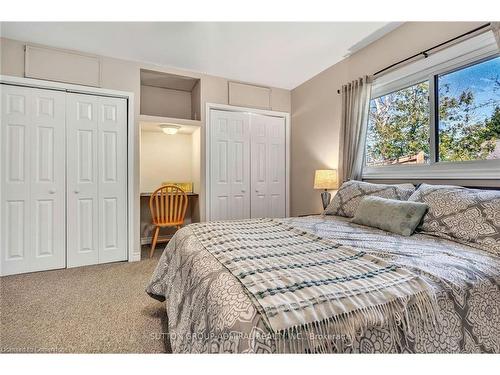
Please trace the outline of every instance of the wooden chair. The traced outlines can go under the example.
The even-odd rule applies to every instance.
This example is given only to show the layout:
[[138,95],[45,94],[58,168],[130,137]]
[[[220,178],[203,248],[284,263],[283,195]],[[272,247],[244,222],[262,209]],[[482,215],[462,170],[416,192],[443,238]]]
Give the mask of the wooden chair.
[[160,228],[165,227],[176,227],[178,230],[183,224],[188,202],[188,198],[184,190],[174,185],[164,185],[153,192],[149,201],[149,206],[153,223],[155,229],[150,252],[150,257],[152,257],[158,240],[158,236]]

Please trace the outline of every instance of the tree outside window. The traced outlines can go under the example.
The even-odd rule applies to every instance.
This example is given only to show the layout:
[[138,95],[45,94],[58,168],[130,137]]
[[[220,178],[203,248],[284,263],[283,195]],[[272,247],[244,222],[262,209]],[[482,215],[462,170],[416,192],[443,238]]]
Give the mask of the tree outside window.
[[452,162],[475,160],[500,159],[500,56],[492,59],[449,73],[437,76],[435,81],[437,85],[437,125],[430,124],[429,82],[425,81],[371,100],[368,127],[366,153],[366,166],[378,166],[398,164],[422,164],[430,161],[430,127],[438,126],[437,145],[437,161]]

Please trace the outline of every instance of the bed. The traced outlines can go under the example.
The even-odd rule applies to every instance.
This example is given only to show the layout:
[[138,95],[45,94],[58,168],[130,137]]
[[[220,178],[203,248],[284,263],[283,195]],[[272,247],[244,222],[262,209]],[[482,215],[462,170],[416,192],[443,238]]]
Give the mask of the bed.
[[[294,352],[391,353],[453,353],[500,352],[500,257],[482,250],[442,238],[418,233],[408,237],[353,223],[346,217],[318,215],[298,218],[269,219],[273,224],[283,226],[292,231],[301,231],[370,255],[408,271],[429,286],[435,299],[437,321],[431,324],[425,319],[411,319],[413,325],[404,329],[400,325],[396,330],[389,323],[367,324],[354,335],[333,338],[342,344],[325,347],[311,344],[299,347],[283,344],[288,338],[277,338],[270,327],[270,320],[256,299],[221,259],[214,255],[200,237],[198,224],[188,226],[178,231],[163,253],[147,289],[149,295],[165,303],[168,319],[168,334],[173,353],[271,353]],[[255,229],[253,235],[260,236],[256,221],[243,221]],[[205,232],[216,232],[217,222]]]

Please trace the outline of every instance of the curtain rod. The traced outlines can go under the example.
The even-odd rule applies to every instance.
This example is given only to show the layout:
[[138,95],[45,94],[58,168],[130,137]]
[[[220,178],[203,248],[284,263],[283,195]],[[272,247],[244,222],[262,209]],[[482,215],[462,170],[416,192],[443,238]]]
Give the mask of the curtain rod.
[[[438,44],[432,47],[392,64],[374,73],[373,76],[376,76],[399,65],[404,63],[417,57],[421,55],[425,58],[429,57],[429,52],[433,50],[455,41],[462,38],[466,36],[474,33],[491,25],[491,23],[487,23],[474,29],[460,35]],[[340,90],[337,90],[337,93],[340,94]]]

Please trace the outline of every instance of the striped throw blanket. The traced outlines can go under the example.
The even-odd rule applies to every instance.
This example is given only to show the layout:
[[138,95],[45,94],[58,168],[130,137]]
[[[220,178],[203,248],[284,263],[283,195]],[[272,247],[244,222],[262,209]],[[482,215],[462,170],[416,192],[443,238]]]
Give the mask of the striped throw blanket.
[[[408,271],[368,254],[294,227],[279,219],[253,219],[249,220],[198,223],[190,226],[200,243],[242,283],[260,313],[266,317],[280,352],[331,352],[332,347],[347,346],[355,335],[369,327],[387,324],[393,333],[400,329],[410,330],[416,322],[411,322],[409,316],[415,316],[434,325],[436,305],[432,291],[419,277]],[[418,314],[408,314],[413,308]],[[390,337],[400,337],[397,333]]]

